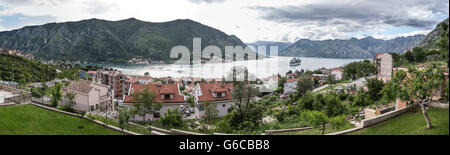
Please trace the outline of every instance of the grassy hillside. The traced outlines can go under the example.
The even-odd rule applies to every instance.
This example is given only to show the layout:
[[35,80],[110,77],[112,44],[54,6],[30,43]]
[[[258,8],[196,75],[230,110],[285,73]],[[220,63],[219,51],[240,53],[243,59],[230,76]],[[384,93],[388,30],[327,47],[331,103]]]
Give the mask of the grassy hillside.
[[432,123],[434,127],[431,129],[427,129],[426,126],[427,125],[423,115],[419,109],[417,112],[409,112],[392,119],[364,129],[355,132],[349,133],[352,135],[449,135],[449,110],[435,109],[429,109],[428,112]]
[[[82,122],[79,118],[58,113],[47,110],[30,105],[18,105],[16,106],[0,106],[0,135],[120,135],[121,133],[104,127],[93,123],[83,119]],[[77,128],[81,125],[84,127],[81,129]]]
[[29,60],[18,56],[14,56],[10,55],[0,54],[0,80],[11,81],[15,81],[21,83],[37,82],[46,81],[52,80],[56,78],[57,74],[56,70],[52,67],[39,62]]

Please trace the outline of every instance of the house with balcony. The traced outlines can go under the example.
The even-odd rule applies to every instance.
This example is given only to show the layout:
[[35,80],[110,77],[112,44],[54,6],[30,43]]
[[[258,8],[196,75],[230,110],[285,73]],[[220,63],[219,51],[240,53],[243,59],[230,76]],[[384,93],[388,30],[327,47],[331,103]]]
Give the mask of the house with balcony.
[[336,80],[341,80],[343,77],[344,69],[340,67],[338,67],[330,69],[331,72],[329,73],[332,75],[334,75]]
[[150,91],[155,95],[154,102],[162,102],[162,108],[158,111],[152,115],[148,113],[145,118],[138,115],[134,116],[131,120],[146,121],[157,119],[165,116],[169,108],[170,109],[180,109],[181,106],[185,106],[187,105],[185,97],[180,93],[178,84],[171,84],[149,83],[147,84],[131,84],[129,89],[129,93],[124,98],[123,105],[131,108],[135,104],[141,103],[142,102],[137,100],[132,96],[147,89],[144,88],[148,88],[148,91]]
[[232,96],[232,90],[233,88],[231,84],[223,84],[223,86],[221,82],[218,82],[214,83],[200,83],[195,86],[194,91],[196,105],[195,112],[195,117],[199,118],[204,114],[205,110],[204,104],[208,102],[210,102],[216,104],[216,108],[218,111],[218,116],[221,117],[228,113],[230,108],[235,102],[234,98]]
[[69,101],[66,97],[67,93],[72,93],[76,95],[74,99],[75,103],[73,106],[74,109],[84,111],[104,111],[109,110],[114,111],[114,104],[112,104],[112,98],[111,94],[108,90],[108,86],[98,83],[91,81],[83,80],[78,81],[74,81],[67,86],[62,89],[63,96],[62,103],[66,105]]

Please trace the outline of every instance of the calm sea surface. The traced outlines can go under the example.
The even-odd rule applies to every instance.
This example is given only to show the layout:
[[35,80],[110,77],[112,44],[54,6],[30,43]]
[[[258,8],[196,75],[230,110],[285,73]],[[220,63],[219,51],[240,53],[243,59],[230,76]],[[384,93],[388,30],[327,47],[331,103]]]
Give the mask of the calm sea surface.
[[303,69],[312,71],[322,67],[329,68],[339,67],[355,61],[361,61],[364,59],[344,59],[322,58],[301,58],[302,61],[300,66],[289,66],[289,61],[294,57],[273,57],[260,60],[241,61],[232,63],[210,63],[194,65],[192,67],[188,65],[164,64],[109,64],[102,66],[113,68],[123,72],[123,73],[131,75],[144,75],[145,72],[149,72],[152,77],[184,77],[189,76],[207,78],[220,78],[227,75],[231,70],[233,66],[247,66],[250,74],[252,74],[258,78],[263,78],[274,75],[280,74],[283,75],[290,70],[294,71]]

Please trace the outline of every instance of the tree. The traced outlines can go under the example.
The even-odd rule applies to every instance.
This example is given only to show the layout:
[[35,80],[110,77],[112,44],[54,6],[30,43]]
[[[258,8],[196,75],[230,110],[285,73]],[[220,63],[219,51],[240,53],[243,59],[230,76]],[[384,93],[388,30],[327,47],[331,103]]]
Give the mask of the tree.
[[233,80],[233,86],[232,95],[235,100],[236,98],[235,107],[235,108],[239,114],[241,119],[241,123],[244,122],[249,108],[250,101],[251,95],[257,94],[256,93],[256,89],[257,90],[253,84],[249,81],[249,77],[248,70],[247,68],[239,67],[233,67],[233,69],[230,74]]
[[51,94],[52,98],[51,101],[51,105],[54,109],[55,108],[58,106],[60,99],[61,101],[62,96],[61,87],[62,87],[61,83],[57,82],[59,83],[56,83],[54,88],[52,89]]
[[327,84],[329,84],[331,88],[331,91],[333,91],[333,84],[336,84],[337,82],[335,75],[331,74],[329,74],[326,79]]
[[414,57],[411,51],[412,50],[409,50],[405,52],[404,57],[410,62],[414,62]]
[[311,78],[304,76],[300,78],[297,83],[297,92],[300,97],[304,95],[307,91],[309,91],[313,90],[314,86],[314,83],[312,79],[311,81]]
[[284,84],[286,83],[287,79],[286,77],[281,77],[280,79],[279,77],[278,83],[278,87],[284,88]]
[[210,123],[217,118],[218,114],[219,111],[217,110],[216,105],[216,104],[211,102],[207,102],[205,103],[204,104],[205,108],[205,112],[204,113],[203,118],[205,121],[205,122],[209,124]]
[[145,72],[144,75],[145,76],[149,76],[150,75],[149,72]]
[[[162,103],[154,101],[155,97],[155,94],[151,91],[150,91],[148,86],[147,86],[140,92],[134,93],[132,96],[138,103],[135,104],[136,110],[138,110],[138,115],[140,115],[144,120],[145,122],[145,118],[146,114],[148,114],[152,115],[156,112],[161,109],[162,105]],[[150,121],[147,123],[150,124]]]
[[414,62],[422,62],[425,58],[425,50],[423,48],[419,47],[414,47],[412,51],[413,51],[412,53],[414,60]]
[[169,109],[164,117],[160,120],[162,124],[166,127],[180,127],[184,126],[184,123],[182,119],[181,112],[177,110],[173,109]]
[[337,95],[333,93],[329,94],[321,95],[317,95],[315,100],[313,104],[317,104],[314,107],[315,110],[305,110],[307,111],[301,113],[301,119],[306,122],[310,125],[314,127],[322,127],[322,136],[325,132],[326,126],[326,124],[328,124],[332,125],[334,129],[335,128],[337,129],[349,123],[345,120],[345,116],[344,114],[345,108],[344,106],[337,97]]
[[425,105],[431,102],[432,94],[434,90],[439,88],[442,84],[443,78],[444,80],[443,68],[434,63],[433,63],[424,69],[418,69],[410,67],[409,69],[411,77],[407,81],[409,85],[406,85],[410,88],[409,91],[409,95],[410,99],[414,98],[418,101],[420,106],[421,106],[422,112],[424,116],[427,123],[427,128],[432,128],[431,121],[426,110]]
[[363,61],[355,62],[350,63],[345,66],[344,67],[344,76],[343,74],[344,79],[354,79],[352,80],[362,77],[366,77],[377,72],[377,70],[376,66],[370,63],[370,61],[366,60]]
[[73,109],[73,105],[75,105],[76,104],[74,98],[75,100],[75,94],[73,93],[68,92],[66,95],[66,97],[68,100],[67,105],[68,103],[67,107],[71,110]]
[[325,133],[327,123],[328,124],[330,124],[333,128],[338,129],[348,124],[348,123],[345,118],[345,115],[341,115],[333,117],[330,117],[325,114],[325,112],[321,111],[314,110],[312,111],[305,111],[301,113],[301,120],[308,123],[311,126],[315,128],[321,127],[322,129],[322,135],[326,134]]
[[49,90],[48,85],[44,82],[42,82],[41,84],[42,88],[41,86],[42,98],[41,97],[42,101],[43,105],[44,103],[44,97],[49,95],[49,91],[47,90]]
[[334,117],[340,115],[344,113],[344,109],[345,109],[343,105],[338,98],[338,97],[336,94],[332,93],[328,94],[325,94],[323,97],[324,103],[323,110],[328,117]]
[[80,124],[79,128],[83,128],[82,123],[82,121],[86,113],[85,111],[80,111]]
[[235,100],[235,104],[231,107],[230,112],[226,114],[220,122],[218,122],[218,130],[225,132],[231,132],[239,130],[241,131],[244,130],[251,131],[257,127],[260,123],[262,119],[263,110],[262,106],[256,104],[250,101],[250,99],[253,95],[258,93],[257,89],[252,81],[249,81],[249,74],[247,68],[243,67],[233,67],[232,71],[227,74],[233,82],[233,86],[232,95]]
[[305,110],[313,110],[313,104],[315,99],[314,98],[315,96],[309,91],[307,91],[299,100],[298,102],[300,107],[300,109]]
[[391,80],[386,83],[380,92],[381,95],[382,93],[382,97],[385,102],[392,102],[396,100],[399,96],[407,96],[407,94],[406,93],[408,88],[404,87],[402,87],[402,83],[405,79],[407,75],[405,71],[400,70],[396,72],[396,73]]
[[193,96],[189,97],[186,99],[186,100],[192,108],[193,107],[195,106],[195,97]]
[[123,130],[126,126],[127,128],[128,126],[130,115],[129,111],[125,110],[120,110],[119,115],[119,126],[123,132]]
[[385,83],[381,80],[376,79],[378,78],[369,78],[371,79],[367,79],[368,94],[369,94],[372,100],[377,100],[381,98],[382,94],[380,93],[383,88],[384,84]]
[[449,41],[448,37],[449,37],[448,31],[449,29],[449,25],[443,22],[444,23],[441,23],[442,32],[441,33],[441,37],[437,45],[439,48],[440,53],[442,60],[444,60],[447,64],[448,67],[449,55]]
[[[421,108],[424,117],[427,123],[427,128],[432,128],[432,124],[425,106],[432,101],[433,91],[440,88],[444,79],[443,68],[439,66],[435,63],[432,63],[425,68],[419,69],[410,66],[408,70],[409,70],[410,77],[407,77],[405,73],[397,73],[394,79],[394,83],[390,84],[388,88],[383,91],[388,99],[398,98],[411,104],[417,103]],[[394,95],[386,95],[390,92],[395,92]]]

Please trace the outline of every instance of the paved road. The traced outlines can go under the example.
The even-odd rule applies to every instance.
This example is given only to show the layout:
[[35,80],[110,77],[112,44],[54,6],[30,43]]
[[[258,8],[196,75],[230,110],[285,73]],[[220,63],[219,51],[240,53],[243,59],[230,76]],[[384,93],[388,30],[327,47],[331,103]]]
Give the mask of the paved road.
[[356,85],[358,87],[364,86],[364,85],[366,81],[365,77],[361,77],[363,78],[359,78],[354,80],[350,83],[346,83],[345,86],[346,87],[353,85]]
[[[357,85],[355,86],[360,87],[364,86],[365,82],[366,82],[365,77],[361,78],[356,79],[349,83],[345,83],[344,86],[345,87],[351,86],[353,85]],[[326,84],[325,85],[318,87],[312,90],[314,91],[311,92],[321,91],[321,90],[326,88],[330,85]]]
[[325,85],[318,87],[314,89],[313,90],[312,92],[320,91],[321,90],[329,86],[330,85],[326,84]]

